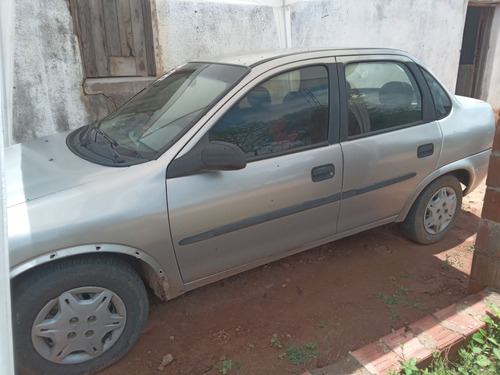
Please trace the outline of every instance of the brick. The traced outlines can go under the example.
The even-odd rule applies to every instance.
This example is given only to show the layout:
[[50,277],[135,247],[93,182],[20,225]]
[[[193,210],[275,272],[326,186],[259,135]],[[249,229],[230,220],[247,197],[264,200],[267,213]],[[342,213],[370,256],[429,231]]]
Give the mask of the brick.
[[486,185],[490,187],[499,188],[500,188],[500,152],[497,151],[490,156],[488,171],[488,175],[486,181]]
[[498,263],[495,259],[488,255],[484,252],[480,250],[476,250],[473,257],[472,266],[470,275],[471,279],[470,283],[472,283],[482,289],[488,286],[493,286],[496,278],[497,268],[499,267]]
[[500,191],[494,190],[490,188],[486,189],[482,213],[482,218],[488,219],[495,222],[500,223]]
[[457,304],[457,308],[460,314],[466,314],[472,316],[478,323],[475,327],[475,329],[483,325],[485,315],[492,312],[486,300],[477,294],[473,294],[468,296],[459,302]]
[[494,138],[493,143],[493,151],[500,151],[500,120],[497,120],[497,121]]
[[442,351],[462,340],[463,336],[456,332],[454,332],[439,324],[439,320],[433,316],[428,316],[411,325],[412,330],[416,333],[419,340],[426,348],[435,351],[435,350]]
[[480,293],[477,294],[487,301],[486,302],[495,304],[496,306],[500,307],[500,294],[494,290],[493,290],[489,288],[485,289]]
[[350,353],[353,357],[367,369],[371,374],[386,374],[388,369],[394,369],[398,367],[400,358],[396,354],[391,351],[389,351],[379,344],[379,342],[374,342]]
[[476,238],[475,245],[475,249],[478,250],[486,250],[488,246],[489,230],[489,226],[487,221],[483,219],[481,219],[479,225]]
[[[439,325],[453,332],[463,336],[467,336],[476,330],[482,324],[477,321],[475,317],[464,313],[465,314],[460,313],[460,307],[455,304],[452,305],[439,311],[432,314],[439,320]],[[450,333],[449,338],[452,342],[454,339],[454,335]]]

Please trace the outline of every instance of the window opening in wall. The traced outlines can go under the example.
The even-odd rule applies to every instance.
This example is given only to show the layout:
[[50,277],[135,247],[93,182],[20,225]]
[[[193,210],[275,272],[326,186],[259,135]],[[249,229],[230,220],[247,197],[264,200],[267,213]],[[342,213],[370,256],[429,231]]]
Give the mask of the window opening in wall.
[[156,69],[154,59],[154,45],[151,18],[150,0],[70,0],[71,12],[76,33],[79,39],[85,78],[113,77],[156,76]]

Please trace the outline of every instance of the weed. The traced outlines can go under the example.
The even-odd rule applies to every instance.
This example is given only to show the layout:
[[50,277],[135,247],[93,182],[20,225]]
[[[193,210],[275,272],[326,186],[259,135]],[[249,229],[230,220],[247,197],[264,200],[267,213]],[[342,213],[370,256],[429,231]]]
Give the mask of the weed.
[[283,346],[279,340],[278,334],[274,333],[270,341],[271,343],[271,347],[273,347],[282,348]]
[[464,248],[467,248],[465,249],[472,252],[475,251],[475,243],[475,242],[468,245]]
[[326,322],[323,320],[322,319],[319,323],[319,327],[321,328],[325,328],[326,326]]
[[317,348],[317,344],[308,341],[305,345],[299,346],[294,346],[287,344],[282,344],[279,340],[278,334],[272,334],[271,343],[271,347],[275,347],[280,349],[285,347],[286,351],[279,354],[278,357],[281,359],[288,359],[289,362],[294,365],[299,366],[309,363],[312,359],[318,355]]
[[396,289],[390,296],[386,296],[384,293],[380,292],[376,294],[376,297],[380,299],[388,308],[389,317],[392,319],[400,319],[400,313],[391,306],[399,305],[408,306],[424,311],[428,310],[426,306],[422,306],[418,301],[409,300],[408,295],[409,291],[407,287],[397,282],[394,277],[390,277],[388,280]]
[[449,255],[447,253],[446,255],[446,259],[441,261],[440,263],[440,267],[443,269],[449,269],[451,266],[449,259]]
[[401,314],[397,311],[395,310],[391,307],[389,307],[389,317],[394,320],[398,320],[401,319]]
[[309,342],[303,346],[297,347],[288,347],[286,352],[286,356],[291,364],[298,366],[302,365],[311,361],[311,359],[317,356],[317,344]]
[[224,360],[219,367],[219,371],[223,374],[227,374],[228,372],[232,370],[233,365],[233,361],[231,360]]
[[446,259],[441,261],[440,266],[440,267],[444,269],[448,269],[452,266],[459,267],[463,267],[463,262],[458,258],[462,255],[459,251],[454,254],[454,258],[451,258],[447,253],[446,255]]
[[[426,368],[420,369],[416,366],[416,358],[401,361],[401,368],[400,372],[406,375],[479,375],[498,374],[500,371],[500,310],[495,304],[489,304],[496,316],[494,319],[488,315],[483,319],[487,324],[486,329],[480,329],[474,334],[466,347],[461,347],[458,351],[458,360],[455,362],[451,362],[446,358],[441,357],[439,352],[433,353],[433,360],[430,366]],[[391,371],[389,375],[395,375],[399,372]]]

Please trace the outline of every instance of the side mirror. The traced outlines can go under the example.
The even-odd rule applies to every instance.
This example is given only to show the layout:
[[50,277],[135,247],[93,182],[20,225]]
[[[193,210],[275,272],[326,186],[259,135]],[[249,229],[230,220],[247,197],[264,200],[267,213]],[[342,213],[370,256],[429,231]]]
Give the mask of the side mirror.
[[168,169],[167,177],[172,178],[190,175],[207,171],[214,171],[237,170],[242,169],[246,167],[246,160],[243,151],[237,146],[230,143],[219,141],[211,141],[213,142],[203,143],[197,146],[187,153],[179,158],[174,160],[170,165]]

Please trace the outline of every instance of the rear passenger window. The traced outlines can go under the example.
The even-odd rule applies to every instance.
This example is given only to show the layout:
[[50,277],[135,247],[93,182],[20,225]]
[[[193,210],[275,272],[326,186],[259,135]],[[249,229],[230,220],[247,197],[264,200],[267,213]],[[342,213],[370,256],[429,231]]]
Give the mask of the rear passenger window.
[[426,80],[428,85],[431,92],[434,103],[437,119],[441,119],[445,117],[450,113],[452,108],[452,104],[450,99],[444,90],[432,75],[422,68],[420,68]]
[[417,122],[422,120],[422,103],[420,90],[413,76],[405,64],[396,62],[378,61],[372,62],[349,63],[345,68],[348,102],[348,135],[353,136],[376,131],[380,131]]
[[275,76],[251,89],[243,99],[226,113],[210,131],[208,139],[233,143],[241,148],[248,159],[259,157],[265,157],[327,142],[328,128],[328,102],[329,98],[327,69],[322,66],[314,66],[291,71]]

